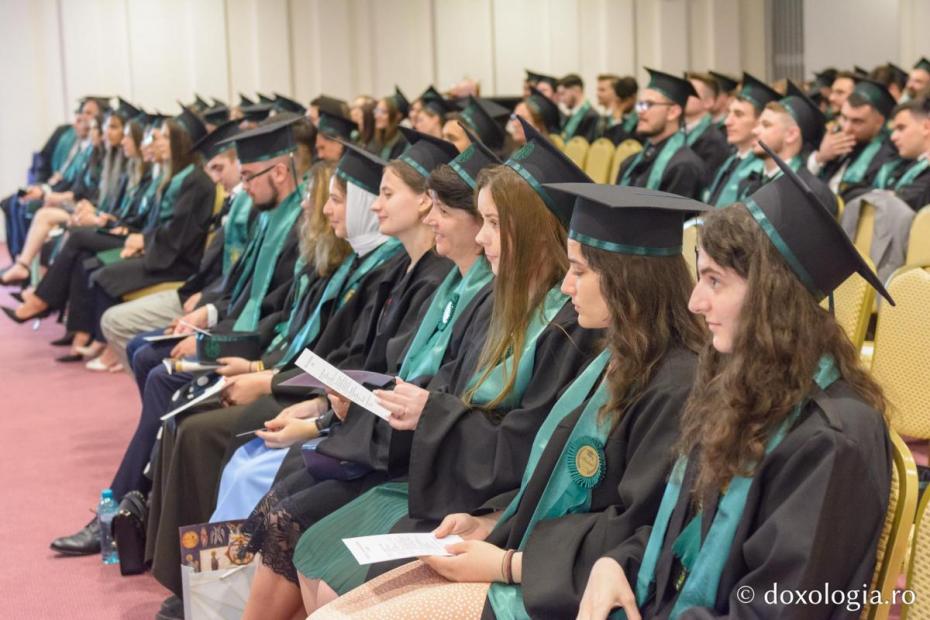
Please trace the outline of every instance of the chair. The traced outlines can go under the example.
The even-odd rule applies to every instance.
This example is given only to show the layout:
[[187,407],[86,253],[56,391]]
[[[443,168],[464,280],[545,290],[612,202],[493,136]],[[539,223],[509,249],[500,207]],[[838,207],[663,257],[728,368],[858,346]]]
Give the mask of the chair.
[[[857,350],[861,349],[864,341],[875,298],[875,291],[858,273],[854,273],[834,291],[834,309],[835,317]],[[871,260],[864,256],[865,262],[874,270]],[[825,309],[829,306],[828,301],[826,298],[821,304]]]
[[684,223],[682,249],[682,254],[689,268],[689,273],[696,278],[697,272],[697,259],[696,255],[697,245],[698,230],[702,223],[702,219],[698,218],[691,218]]
[[911,225],[907,250],[905,264],[908,265],[920,265],[925,266],[930,265],[930,204],[920,209],[917,213]]
[[895,307],[885,302],[880,306],[876,328],[871,371],[875,379],[881,384],[892,407],[891,423],[895,430],[902,435],[919,439],[930,439],[930,410],[928,406],[927,387],[930,383],[930,324],[927,320],[926,310],[930,305],[930,268],[904,267],[894,273],[886,286],[896,303]]
[[856,233],[854,237],[853,242],[857,250],[864,256],[870,256],[871,246],[874,234],[875,214],[875,207],[870,203],[863,201],[860,208],[860,216],[857,224]]
[[590,146],[585,163],[585,173],[596,183],[608,183],[611,167],[612,158],[616,149],[611,141],[605,138],[601,138],[594,141]]
[[611,163],[610,174],[608,182],[617,184],[619,171],[623,162],[629,157],[639,152],[643,149],[642,145],[636,140],[629,138],[618,145],[614,153],[613,159]]
[[[896,432],[889,430],[892,447],[892,468],[891,489],[885,518],[877,546],[876,560],[870,590],[881,592],[882,600],[891,601],[892,593],[902,572],[917,505],[918,489],[918,477],[916,464],[908,447]],[[891,604],[865,606],[860,617],[864,620],[884,620],[888,618]]]
[[913,533],[913,542],[910,552],[907,573],[906,587],[914,593],[913,603],[909,605],[902,605],[900,619],[905,620],[911,618],[920,619],[930,617],[930,516],[926,513],[930,502],[930,493],[925,492],[921,498],[917,510]]
[[590,146],[587,140],[581,136],[575,136],[568,141],[565,145],[564,150],[565,155],[575,163],[579,168],[584,169],[586,157]]
[[550,140],[559,150],[564,151],[565,147],[564,141],[560,135],[556,133],[552,133],[548,135]]
[[842,218],[845,208],[845,201],[840,195],[836,194],[835,198],[837,210],[836,218],[838,222],[842,222]]

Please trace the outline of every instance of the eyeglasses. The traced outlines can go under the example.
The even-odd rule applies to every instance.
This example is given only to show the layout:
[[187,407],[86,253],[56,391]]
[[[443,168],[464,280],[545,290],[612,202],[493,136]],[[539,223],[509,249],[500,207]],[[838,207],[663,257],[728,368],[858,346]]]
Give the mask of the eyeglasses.
[[655,106],[665,106],[676,105],[670,102],[664,102],[644,100],[636,102],[635,107],[636,112],[641,113],[646,112]]
[[254,174],[249,175],[247,174],[242,174],[240,177],[241,182],[244,184],[249,184],[255,179],[267,173],[273,169],[277,164],[272,164],[272,165]]

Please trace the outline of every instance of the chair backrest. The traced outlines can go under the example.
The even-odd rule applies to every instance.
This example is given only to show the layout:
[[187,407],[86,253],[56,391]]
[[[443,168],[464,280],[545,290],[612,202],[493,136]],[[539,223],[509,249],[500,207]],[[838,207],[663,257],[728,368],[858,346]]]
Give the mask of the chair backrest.
[[564,151],[565,147],[565,143],[561,136],[557,133],[550,133],[549,136],[550,141],[560,150]]
[[579,168],[584,169],[586,157],[590,146],[587,140],[581,136],[574,136],[566,144],[564,150],[565,155],[575,163]]
[[853,240],[856,249],[864,256],[869,256],[871,248],[874,232],[875,216],[875,207],[866,201],[862,201],[859,218],[856,229],[856,233]]
[[[864,341],[875,298],[875,291],[862,277],[855,272],[833,292],[835,317],[857,350],[861,349]],[[865,262],[874,270],[872,263],[868,257],[864,257]],[[821,304],[826,309],[830,303],[825,298]]]
[[888,281],[887,289],[896,302],[895,307],[885,302],[880,306],[877,320],[871,370],[874,377],[881,385],[891,406],[891,422],[896,431],[905,436],[930,440],[930,419],[927,392],[930,381],[930,322],[927,317],[927,310],[930,306],[930,270],[918,267],[902,267]]
[[902,605],[900,620],[930,618],[930,515],[928,515],[928,504],[930,504],[930,493],[924,492],[917,509],[907,570],[906,588],[914,593],[914,602],[906,601],[910,605]]
[[588,151],[584,169],[587,175],[596,183],[608,183],[613,155],[616,149],[611,141],[606,138],[601,138],[594,141],[590,146]]
[[684,223],[682,249],[682,254],[689,268],[689,272],[693,278],[696,278],[697,270],[697,260],[696,255],[698,231],[702,223],[702,218],[691,218]]
[[622,164],[627,158],[639,152],[643,149],[642,144],[632,138],[628,138],[622,142],[617,146],[611,163],[610,174],[608,182],[615,184],[618,180],[618,174]]
[[[881,591],[883,601],[891,601],[891,595],[902,572],[912,525],[916,511],[918,491],[918,477],[916,464],[908,447],[898,434],[889,429],[892,446],[892,470],[891,489],[885,518],[877,546],[876,561],[870,591]],[[885,605],[865,606],[860,617],[865,620],[884,620],[888,617],[891,607],[890,603]]]
[[905,263],[907,265],[930,265],[930,204],[920,209],[917,213],[911,225]]
[[835,199],[837,210],[836,219],[840,222],[842,221],[842,217],[845,210],[845,202],[841,195],[836,194]]

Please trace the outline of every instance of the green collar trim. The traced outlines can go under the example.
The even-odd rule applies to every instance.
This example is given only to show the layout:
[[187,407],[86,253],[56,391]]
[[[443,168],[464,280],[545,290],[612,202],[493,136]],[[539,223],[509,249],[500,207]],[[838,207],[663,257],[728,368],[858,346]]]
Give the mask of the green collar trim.
[[569,238],[577,241],[583,244],[610,252],[642,256],[665,257],[679,255],[682,253],[682,245],[672,247],[662,248],[621,244],[594,238],[571,229],[568,234]]

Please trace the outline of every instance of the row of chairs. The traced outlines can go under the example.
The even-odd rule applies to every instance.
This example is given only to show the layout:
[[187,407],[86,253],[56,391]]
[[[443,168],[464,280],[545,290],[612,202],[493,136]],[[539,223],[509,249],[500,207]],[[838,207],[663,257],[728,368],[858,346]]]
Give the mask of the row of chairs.
[[[905,265],[930,265],[930,204],[919,210],[912,221],[908,239]],[[875,226],[875,208],[866,202],[861,208],[853,243],[862,255],[870,255]]]
[[550,140],[561,150],[596,183],[615,183],[621,165],[626,159],[642,150],[642,145],[636,140],[628,139],[615,146],[608,138],[600,138],[589,144],[585,137],[577,136],[572,138],[566,143],[559,134],[550,134]]

